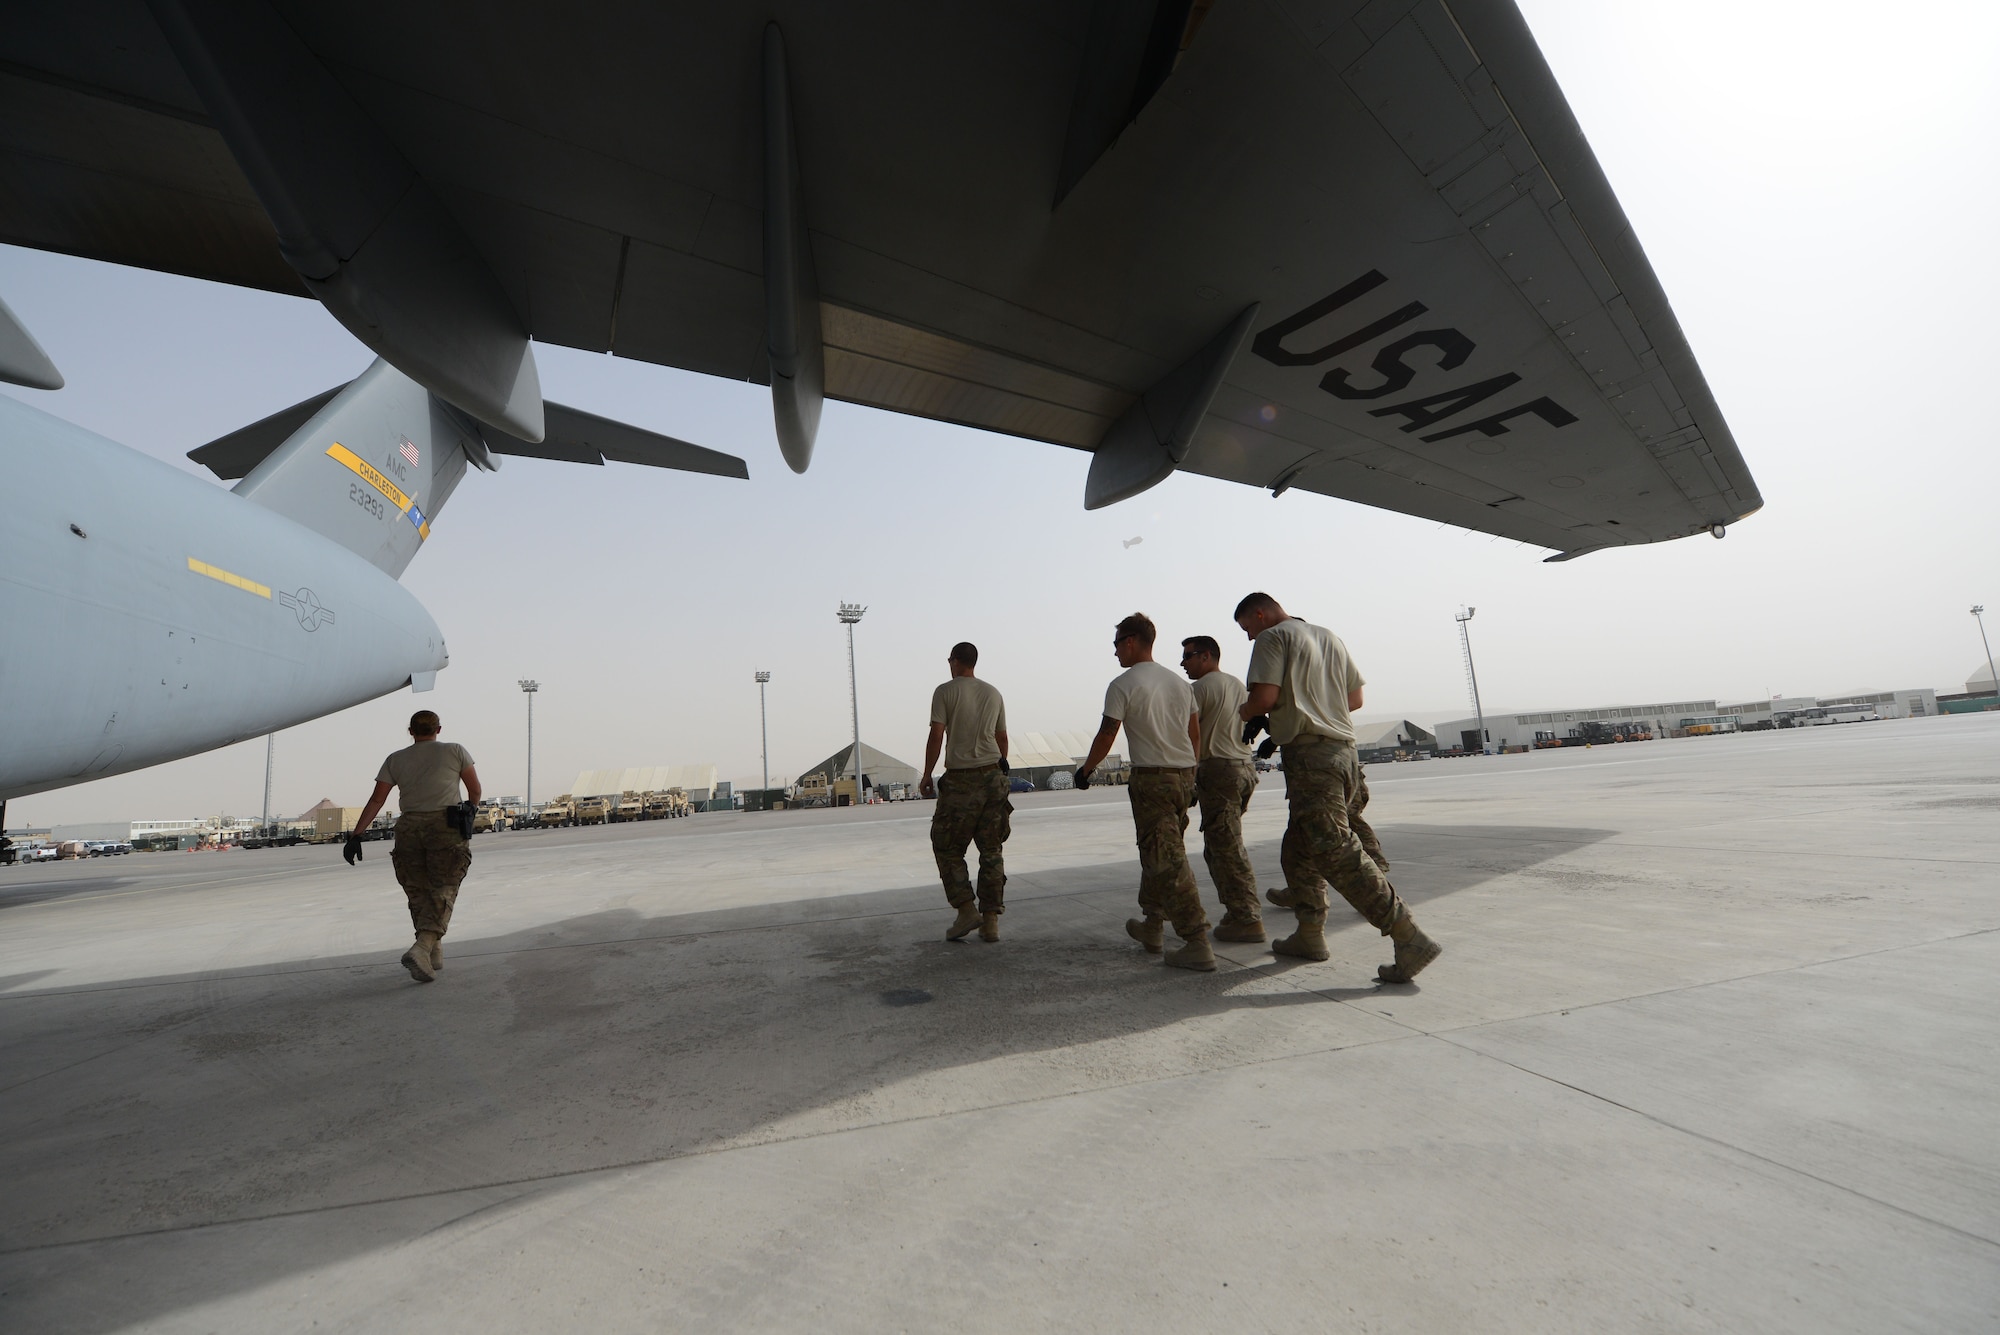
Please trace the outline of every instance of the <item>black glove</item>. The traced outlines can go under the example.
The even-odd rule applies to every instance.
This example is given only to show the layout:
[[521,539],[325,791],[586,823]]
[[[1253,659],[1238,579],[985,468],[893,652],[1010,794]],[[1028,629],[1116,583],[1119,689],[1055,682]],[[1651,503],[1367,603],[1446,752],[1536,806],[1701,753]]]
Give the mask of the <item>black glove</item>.
[[1267,737],[1254,753],[1258,759],[1268,760],[1276,751],[1279,745],[1274,737]]
[[1092,771],[1086,768],[1080,768],[1075,771],[1074,778],[1076,789],[1085,790],[1090,787]]
[[343,855],[346,862],[351,866],[363,859],[362,841],[359,830],[350,832],[344,846]]
[[1002,757],[997,761],[1000,772],[1007,775],[1011,775],[1011,768],[1006,758]]
[[1243,745],[1248,745],[1255,741],[1259,733],[1268,730],[1270,726],[1269,716],[1265,714],[1260,714],[1248,720],[1244,724],[1241,739]]

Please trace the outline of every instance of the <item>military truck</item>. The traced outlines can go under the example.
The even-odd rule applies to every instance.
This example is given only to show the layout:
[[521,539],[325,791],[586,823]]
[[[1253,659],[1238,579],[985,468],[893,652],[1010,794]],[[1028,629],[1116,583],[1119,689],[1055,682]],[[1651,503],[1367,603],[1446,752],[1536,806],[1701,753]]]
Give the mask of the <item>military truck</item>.
[[602,795],[584,797],[577,800],[575,807],[574,824],[581,825],[608,824],[618,799]]
[[612,822],[638,821],[644,818],[644,802],[642,793],[626,789],[616,800],[607,817]]
[[473,828],[475,833],[492,831],[505,828],[508,822],[506,809],[498,803],[482,803],[476,809]]
[[570,794],[564,794],[544,805],[537,819],[537,824],[545,828],[562,827],[575,823],[575,805]]
[[796,804],[800,806],[827,806],[833,803],[832,785],[826,772],[816,772],[802,777],[797,785]]
[[662,819],[683,817],[691,813],[691,804],[684,789],[677,787],[671,789],[650,791],[644,795],[644,814],[646,819]]

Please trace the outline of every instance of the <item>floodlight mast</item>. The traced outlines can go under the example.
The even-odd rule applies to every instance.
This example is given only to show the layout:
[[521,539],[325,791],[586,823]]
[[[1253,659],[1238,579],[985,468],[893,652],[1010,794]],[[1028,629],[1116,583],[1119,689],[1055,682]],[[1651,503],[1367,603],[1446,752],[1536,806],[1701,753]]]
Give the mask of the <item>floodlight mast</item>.
[[1476,671],[1469,636],[1469,623],[1476,613],[1476,608],[1467,607],[1454,617],[1461,632],[1462,645],[1475,712],[1481,754],[1488,754],[1488,738],[1483,721],[1483,709],[1481,705],[1476,677]]
[[765,697],[766,687],[771,678],[771,672],[760,670],[754,673],[755,680],[759,687],[760,705],[760,738],[763,772],[763,788],[767,795],[770,788],[768,766],[768,730]]
[[838,618],[848,629],[850,665],[850,690],[853,731],[853,762],[855,782],[855,806],[861,805],[863,779],[861,745],[858,723],[858,689],[855,662],[854,627],[861,619],[867,609],[862,605],[844,602],[839,605]]
[[527,815],[532,822],[534,815],[532,796],[533,702],[535,694],[539,689],[539,681],[528,679],[518,679],[518,685],[527,697],[527,772],[525,792],[525,805]]
[[1989,667],[1989,680],[1993,681],[1996,695],[2000,695],[2000,674],[1996,674],[1993,655],[1983,624],[1983,605],[1975,605],[1970,609],[1978,624]]

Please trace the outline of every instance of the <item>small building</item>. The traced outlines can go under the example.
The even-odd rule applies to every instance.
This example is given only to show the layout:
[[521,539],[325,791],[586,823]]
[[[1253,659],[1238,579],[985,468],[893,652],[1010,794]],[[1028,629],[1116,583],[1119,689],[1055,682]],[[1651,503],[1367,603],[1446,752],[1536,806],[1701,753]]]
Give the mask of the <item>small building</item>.
[[1939,712],[1937,694],[1931,688],[1914,689],[1856,694],[1837,697],[1821,698],[1817,703],[1821,709],[1834,709],[1845,706],[1864,705],[1873,707],[1882,719],[1936,716]]
[[314,809],[314,838],[321,840],[330,840],[354,830],[363,809],[359,807],[338,807],[322,804]]
[[[1688,725],[1682,721],[1719,716],[1718,702],[1712,698],[1665,703],[1490,714],[1485,717],[1485,743],[1494,750],[1527,749],[1540,742],[1565,740],[1580,733],[1585,723],[1601,724],[1615,735],[1640,728],[1655,738],[1667,737]],[[1482,750],[1477,717],[1443,721],[1434,728],[1440,751],[1470,753]]]

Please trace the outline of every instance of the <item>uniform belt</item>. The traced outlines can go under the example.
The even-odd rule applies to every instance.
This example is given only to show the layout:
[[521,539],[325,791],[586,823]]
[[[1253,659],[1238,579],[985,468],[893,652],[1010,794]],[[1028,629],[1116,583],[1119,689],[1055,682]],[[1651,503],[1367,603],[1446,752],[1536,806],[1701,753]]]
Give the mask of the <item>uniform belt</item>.
[[1133,766],[1130,772],[1134,774],[1185,774],[1190,772],[1196,767],[1190,766],[1185,767],[1177,766]]
[[947,768],[946,774],[972,774],[999,770],[999,764],[996,762],[986,765],[957,768]]
[[1306,745],[1342,745],[1351,746],[1355,744],[1350,740],[1334,738],[1316,734],[1300,734],[1290,741],[1282,744],[1288,747]]

